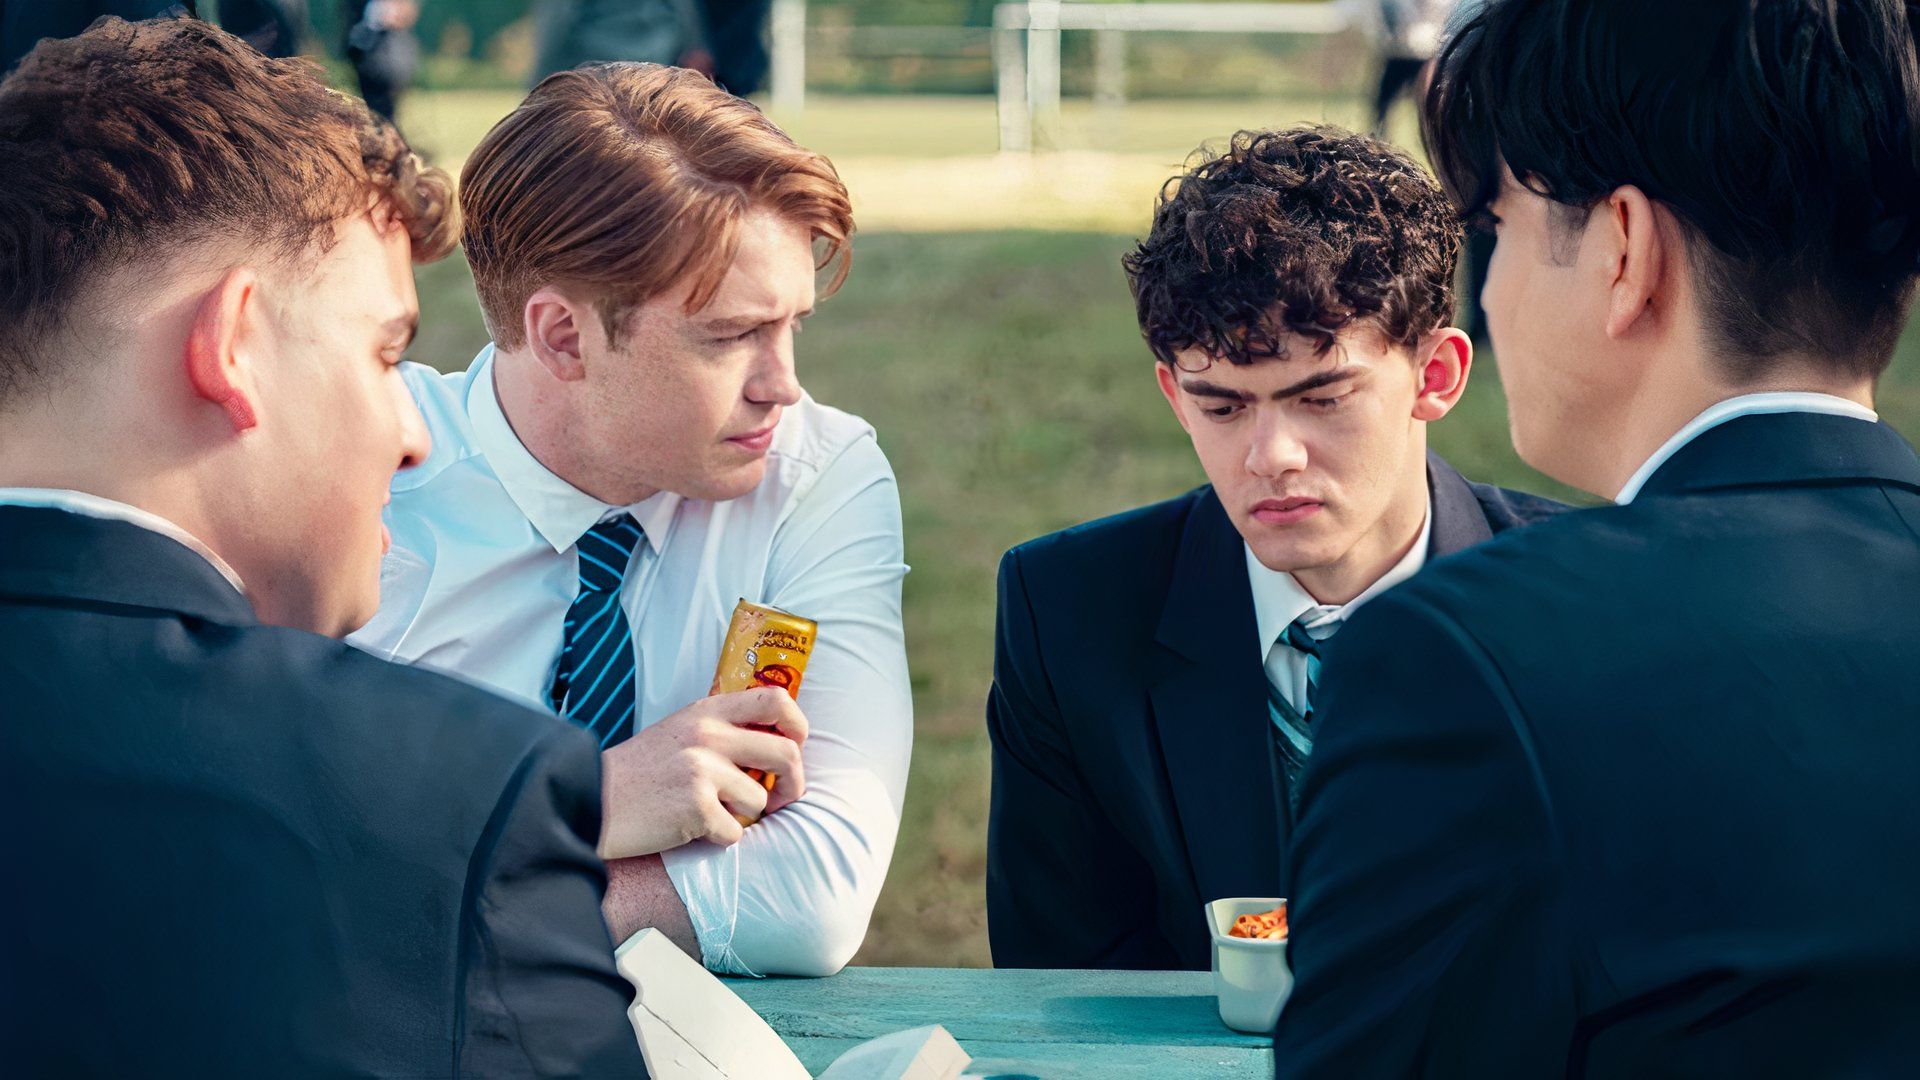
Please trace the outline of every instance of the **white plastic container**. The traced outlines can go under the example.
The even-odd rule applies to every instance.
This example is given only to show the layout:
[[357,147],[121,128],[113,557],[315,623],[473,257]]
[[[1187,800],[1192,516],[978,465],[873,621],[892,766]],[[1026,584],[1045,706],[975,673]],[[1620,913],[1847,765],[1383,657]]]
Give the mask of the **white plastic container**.
[[1287,957],[1287,941],[1229,937],[1229,932],[1240,915],[1266,913],[1285,903],[1284,898],[1240,898],[1220,898],[1204,906],[1212,941],[1212,971],[1219,1012],[1224,1024],[1238,1031],[1261,1034],[1271,1032],[1294,985]]

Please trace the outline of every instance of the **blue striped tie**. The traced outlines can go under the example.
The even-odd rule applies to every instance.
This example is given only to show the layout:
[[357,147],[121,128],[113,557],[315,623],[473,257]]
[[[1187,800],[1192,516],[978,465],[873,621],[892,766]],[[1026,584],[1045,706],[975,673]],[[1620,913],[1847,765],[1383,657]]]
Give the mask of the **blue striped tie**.
[[637,700],[635,684],[636,671],[630,624],[621,605],[621,585],[635,549],[646,540],[643,532],[628,514],[593,526],[578,542],[579,591],[567,613],[562,652],[549,698],[554,709],[598,737],[602,749],[630,736]]

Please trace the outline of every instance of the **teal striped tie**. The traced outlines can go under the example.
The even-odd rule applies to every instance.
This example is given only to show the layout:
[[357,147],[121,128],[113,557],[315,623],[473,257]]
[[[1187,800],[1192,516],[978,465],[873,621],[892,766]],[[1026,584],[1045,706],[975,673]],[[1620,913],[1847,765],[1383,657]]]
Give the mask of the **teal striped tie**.
[[[1281,639],[1285,644],[1299,652],[1306,658],[1307,683],[1306,693],[1300,704],[1299,711],[1303,718],[1310,722],[1312,717],[1312,700],[1316,691],[1321,668],[1321,639],[1315,637],[1305,624],[1302,617],[1289,624],[1283,632]],[[1335,623],[1326,628],[1326,636],[1330,637],[1339,624]]]
[[[1297,709],[1287,702],[1277,689],[1269,685],[1268,701],[1271,720],[1276,730],[1275,739],[1286,781],[1289,808],[1297,811],[1299,779],[1312,748],[1312,702],[1320,674],[1322,638],[1316,638],[1304,623],[1305,616],[1287,625],[1280,638],[1280,644],[1295,649],[1306,659],[1306,691]],[[1327,638],[1340,626],[1335,622],[1322,629]]]

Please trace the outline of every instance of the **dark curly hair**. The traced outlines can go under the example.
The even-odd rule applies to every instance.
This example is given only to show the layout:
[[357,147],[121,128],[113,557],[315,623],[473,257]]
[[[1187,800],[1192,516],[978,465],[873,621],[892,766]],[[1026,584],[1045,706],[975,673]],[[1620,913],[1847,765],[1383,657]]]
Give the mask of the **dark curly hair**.
[[1241,364],[1284,354],[1288,334],[1314,342],[1316,356],[1330,350],[1341,332],[1364,324],[1404,347],[1453,320],[1452,281],[1462,239],[1461,221],[1437,183],[1406,154],[1384,142],[1331,126],[1301,126],[1273,132],[1238,131],[1223,154],[1204,156],[1161,189],[1150,233],[1124,259],[1144,338],[1159,360],[1174,365],[1178,353],[1197,347],[1210,357]]

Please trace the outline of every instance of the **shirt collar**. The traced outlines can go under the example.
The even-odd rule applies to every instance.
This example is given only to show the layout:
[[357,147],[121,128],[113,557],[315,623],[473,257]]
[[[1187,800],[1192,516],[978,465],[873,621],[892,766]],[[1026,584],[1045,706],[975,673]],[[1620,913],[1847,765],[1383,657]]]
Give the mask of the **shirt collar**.
[[482,350],[470,370],[467,405],[476,446],[516,506],[557,554],[571,549],[586,532],[601,521],[622,512],[631,513],[656,551],[660,549],[682,497],[664,491],[625,508],[606,503],[576,488],[541,464],[514,433],[499,403],[494,384],[494,347],[491,343]]
[[244,596],[246,591],[242,580],[232,567],[203,542],[172,522],[156,514],[116,500],[73,490],[42,488],[0,488],[0,505],[8,505],[57,509],[99,519],[125,522],[164,536],[183,545],[203,558],[230,583],[235,590]]
[[1310,623],[1315,627],[1343,621],[1364,604],[1388,589],[1411,577],[1424,566],[1430,545],[1433,520],[1430,494],[1427,514],[1414,545],[1397,563],[1358,596],[1344,605],[1324,605],[1315,600],[1290,573],[1271,570],[1261,563],[1248,546],[1245,553],[1263,657],[1290,623],[1312,612]]
[[1686,424],[1660,447],[1629,479],[1614,500],[1618,504],[1631,503],[1654,473],[1682,448],[1705,431],[1742,416],[1796,412],[1805,412],[1850,417],[1877,423],[1879,419],[1877,412],[1858,403],[1838,396],[1812,392],[1764,392],[1737,396],[1715,403]]

